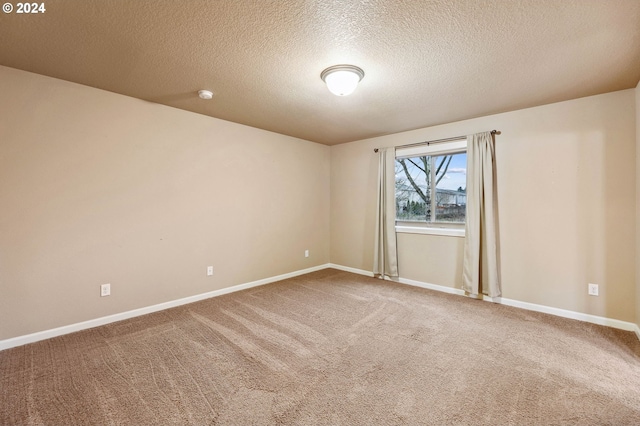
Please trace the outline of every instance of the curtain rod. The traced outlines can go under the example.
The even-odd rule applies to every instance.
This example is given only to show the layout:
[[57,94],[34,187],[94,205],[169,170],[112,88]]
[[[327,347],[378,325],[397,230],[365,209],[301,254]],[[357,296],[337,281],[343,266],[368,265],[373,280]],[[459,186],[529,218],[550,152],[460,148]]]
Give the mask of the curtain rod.
[[[394,148],[409,147],[414,146],[425,145],[425,143],[428,147],[429,145],[457,140],[463,139],[467,137],[468,136],[457,136],[459,137],[454,137],[442,139],[434,140],[423,142],[413,143],[394,147]],[[490,133],[493,135],[500,134],[501,132],[497,130],[492,130]],[[379,150],[379,148],[375,148],[373,151],[377,153]]]

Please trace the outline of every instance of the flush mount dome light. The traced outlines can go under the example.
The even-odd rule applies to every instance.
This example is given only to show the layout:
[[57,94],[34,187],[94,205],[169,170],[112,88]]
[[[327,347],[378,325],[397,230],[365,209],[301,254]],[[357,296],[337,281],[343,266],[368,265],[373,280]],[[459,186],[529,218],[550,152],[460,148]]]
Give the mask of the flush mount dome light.
[[198,94],[201,99],[208,100],[212,99],[213,95],[213,94],[211,91],[207,90],[200,90],[199,89]]
[[352,93],[364,76],[364,72],[361,68],[351,65],[337,65],[325,69],[321,74],[321,79],[326,83],[329,90],[334,94],[338,96],[346,96]]

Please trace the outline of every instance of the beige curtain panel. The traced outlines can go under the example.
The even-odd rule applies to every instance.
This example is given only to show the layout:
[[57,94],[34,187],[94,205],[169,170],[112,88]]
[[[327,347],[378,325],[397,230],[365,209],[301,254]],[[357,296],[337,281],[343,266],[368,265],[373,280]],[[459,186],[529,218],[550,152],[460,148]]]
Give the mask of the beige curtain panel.
[[463,264],[463,289],[472,295],[485,294],[491,297],[497,297],[501,295],[499,275],[497,205],[495,183],[495,149],[493,136],[490,131],[467,136],[467,196],[465,238]]
[[378,188],[377,203],[376,225],[373,272],[375,276],[383,277],[385,276],[394,277],[398,277],[397,243],[396,245],[395,219],[396,215],[395,202],[395,148],[383,148],[378,151],[379,159]]

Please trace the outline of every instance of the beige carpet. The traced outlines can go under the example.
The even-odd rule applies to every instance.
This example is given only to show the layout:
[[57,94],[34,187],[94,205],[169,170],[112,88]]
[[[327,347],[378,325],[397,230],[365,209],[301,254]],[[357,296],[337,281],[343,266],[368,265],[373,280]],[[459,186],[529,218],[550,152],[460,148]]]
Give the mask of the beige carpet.
[[90,425],[117,424],[146,425],[184,424],[259,425],[284,424],[309,425],[390,425],[413,424],[459,425],[640,425],[640,343],[633,333],[406,286],[329,269],[288,280],[77,333],[0,352],[0,424]]

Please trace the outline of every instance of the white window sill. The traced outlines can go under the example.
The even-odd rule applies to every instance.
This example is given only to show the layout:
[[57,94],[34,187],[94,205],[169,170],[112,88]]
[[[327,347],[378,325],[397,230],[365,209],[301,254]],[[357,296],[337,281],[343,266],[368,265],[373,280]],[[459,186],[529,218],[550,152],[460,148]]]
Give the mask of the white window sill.
[[397,233],[423,234],[432,235],[448,236],[459,237],[465,237],[465,230],[462,228],[441,228],[429,227],[407,226],[396,226],[395,229]]

